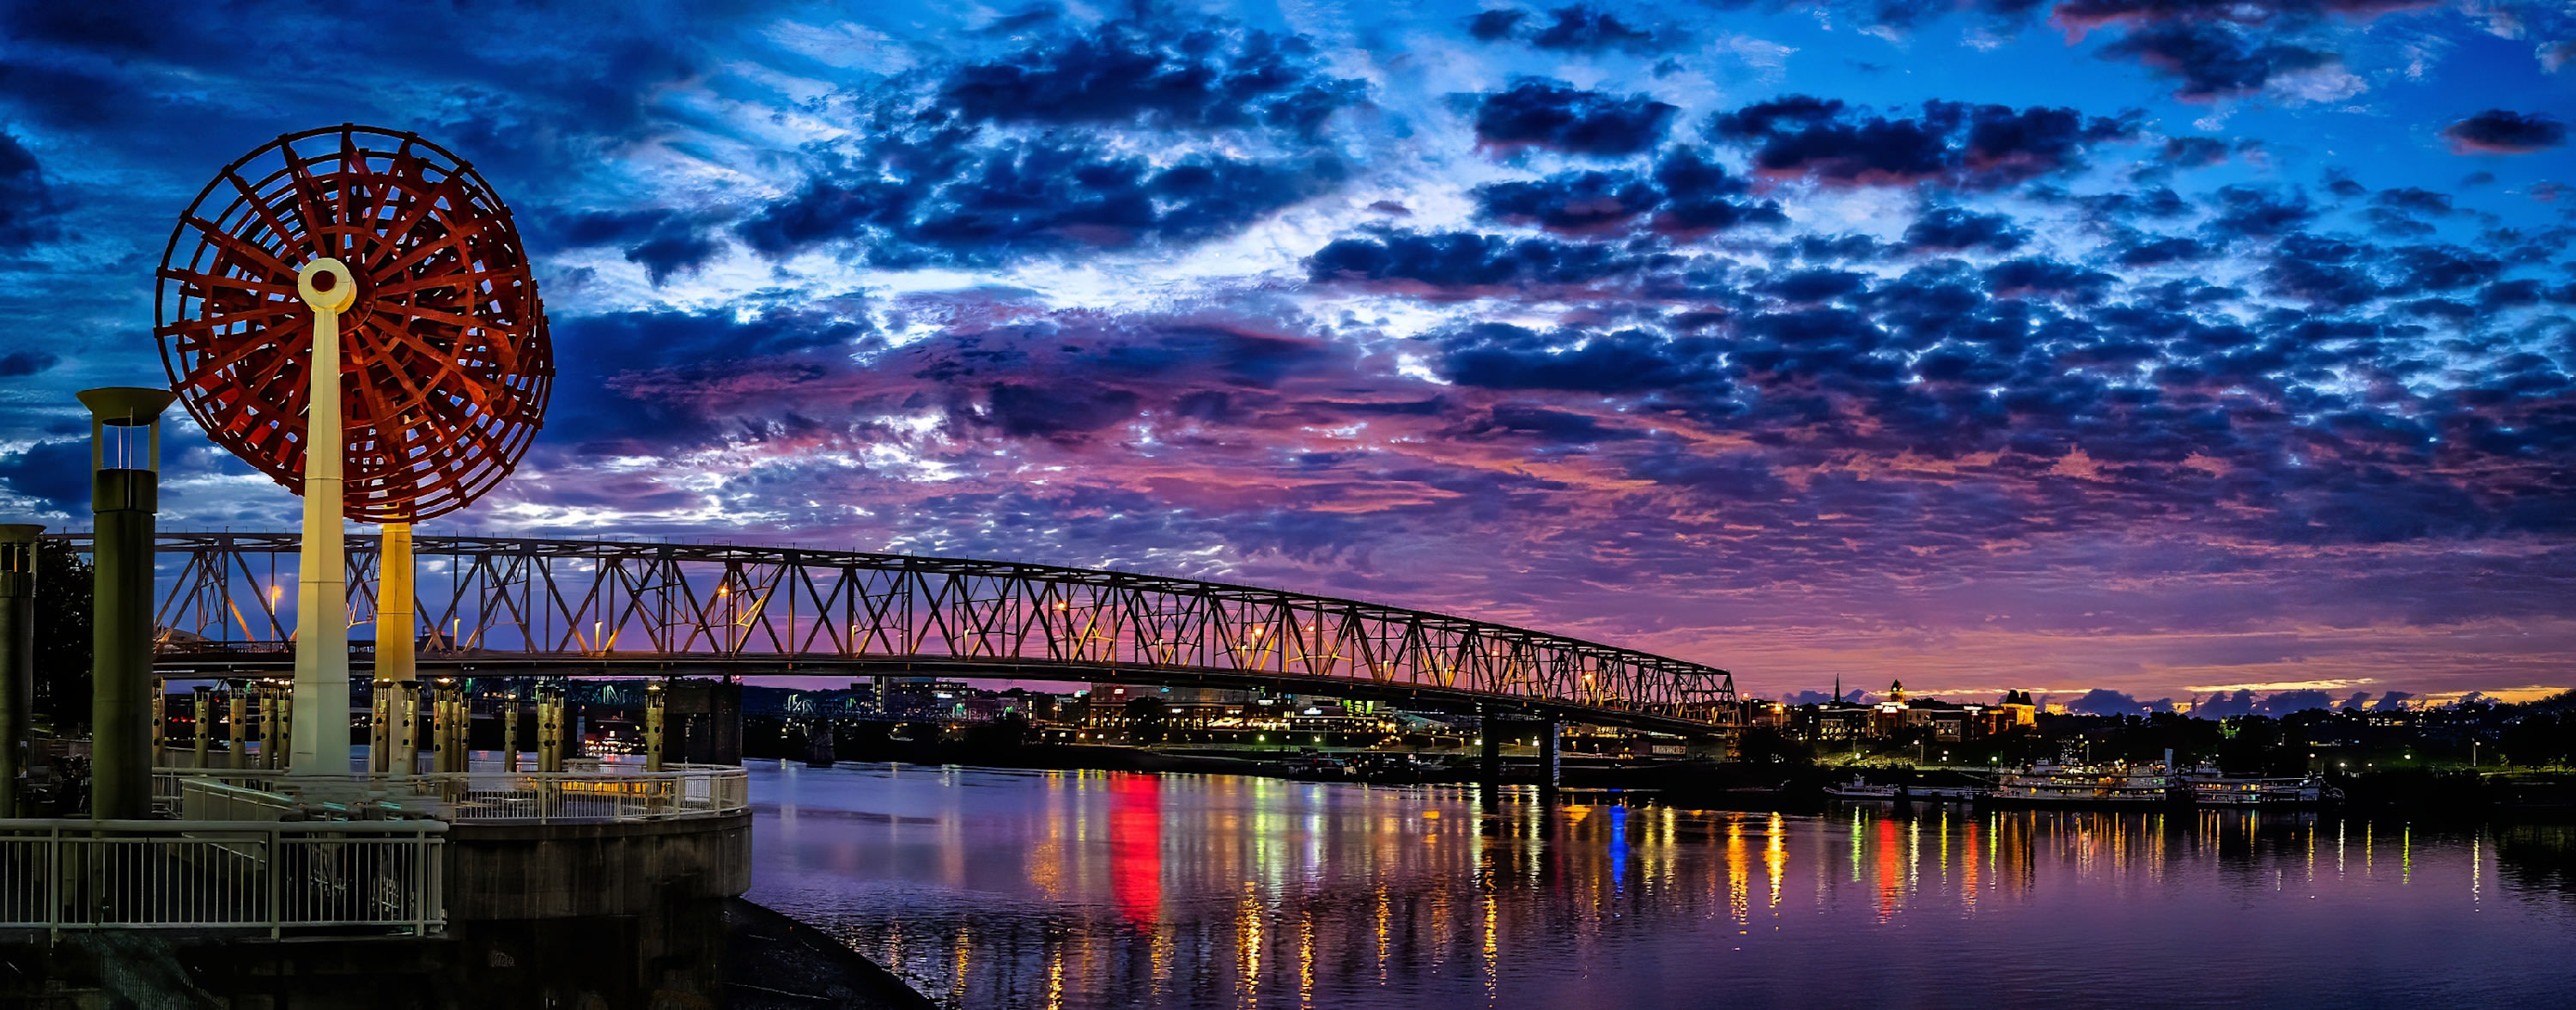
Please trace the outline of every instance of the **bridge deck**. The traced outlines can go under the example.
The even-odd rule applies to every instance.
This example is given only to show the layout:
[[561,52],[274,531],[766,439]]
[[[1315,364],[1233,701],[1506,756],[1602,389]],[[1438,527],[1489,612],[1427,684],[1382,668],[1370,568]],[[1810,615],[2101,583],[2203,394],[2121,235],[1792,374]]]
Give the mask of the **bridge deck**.
[[[423,668],[541,672],[712,672],[776,675],[856,673],[1266,687],[1363,698],[1433,700],[1674,732],[1709,733],[1731,724],[1736,696],[1727,670],[1618,647],[1442,613],[1226,583],[1033,564],[759,546],[458,537],[417,539],[416,639]],[[300,539],[294,534],[162,533],[161,664],[175,671],[267,667],[290,662],[291,582]],[[372,638],[377,538],[349,537],[352,639]],[[86,536],[55,536],[80,548]]]

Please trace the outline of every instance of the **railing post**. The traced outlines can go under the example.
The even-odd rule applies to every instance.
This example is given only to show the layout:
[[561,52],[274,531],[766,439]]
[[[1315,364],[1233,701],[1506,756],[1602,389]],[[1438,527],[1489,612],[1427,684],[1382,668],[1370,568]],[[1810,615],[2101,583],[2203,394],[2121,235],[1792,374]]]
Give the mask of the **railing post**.
[[263,862],[268,880],[268,902],[267,917],[273,940],[282,934],[284,890],[282,863],[281,829],[271,825],[267,830],[267,839]]
[[49,831],[47,845],[47,865],[46,902],[49,939],[59,939],[62,922],[62,909],[64,898],[62,891],[63,876],[67,871],[63,864],[62,831],[57,827]]

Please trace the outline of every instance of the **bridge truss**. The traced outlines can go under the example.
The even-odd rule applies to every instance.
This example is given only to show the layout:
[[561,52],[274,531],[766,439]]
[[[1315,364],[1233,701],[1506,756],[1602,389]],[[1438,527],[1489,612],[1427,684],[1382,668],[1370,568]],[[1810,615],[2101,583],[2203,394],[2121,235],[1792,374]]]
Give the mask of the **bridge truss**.
[[[541,674],[680,673],[942,676],[1272,687],[1318,694],[1443,701],[1671,731],[1704,733],[1733,725],[1738,710],[1731,675],[1722,669],[1551,634],[1437,613],[1239,585],[1042,565],[759,546],[454,537],[419,539],[415,638],[422,669]],[[294,534],[166,533],[159,536],[161,667],[173,673],[291,664],[293,573],[299,542]],[[354,660],[371,661],[377,538],[351,535],[349,584]],[[86,536],[60,536],[85,551]]]

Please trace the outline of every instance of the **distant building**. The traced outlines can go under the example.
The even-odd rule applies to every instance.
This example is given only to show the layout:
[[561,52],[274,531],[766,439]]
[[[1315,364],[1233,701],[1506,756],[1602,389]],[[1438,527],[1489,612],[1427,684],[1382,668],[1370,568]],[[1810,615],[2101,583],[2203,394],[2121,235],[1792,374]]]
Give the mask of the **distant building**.
[[1959,703],[1913,696],[1898,679],[1876,702],[1864,704],[1839,700],[1799,706],[1782,713],[1781,723],[1794,736],[1817,742],[1843,742],[1896,738],[1921,731],[1937,742],[1958,742],[2035,726],[2036,708],[2027,692],[2008,692],[1997,704]]

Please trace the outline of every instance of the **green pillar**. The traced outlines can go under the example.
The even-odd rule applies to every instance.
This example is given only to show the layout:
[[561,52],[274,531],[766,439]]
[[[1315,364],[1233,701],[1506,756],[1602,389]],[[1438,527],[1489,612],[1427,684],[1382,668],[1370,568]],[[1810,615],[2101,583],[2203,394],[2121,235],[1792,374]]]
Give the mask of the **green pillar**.
[[[157,511],[158,416],[176,397],[164,389],[123,387],[86,390],[77,395],[93,414],[93,493],[95,570],[93,664],[92,817],[100,819],[140,819],[150,815],[153,731],[151,716],[155,515]],[[145,447],[133,445],[139,428]]]
[[0,524],[0,817],[18,817],[20,788],[29,749],[34,671],[33,654],[36,539],[44,527],[30,524]]

